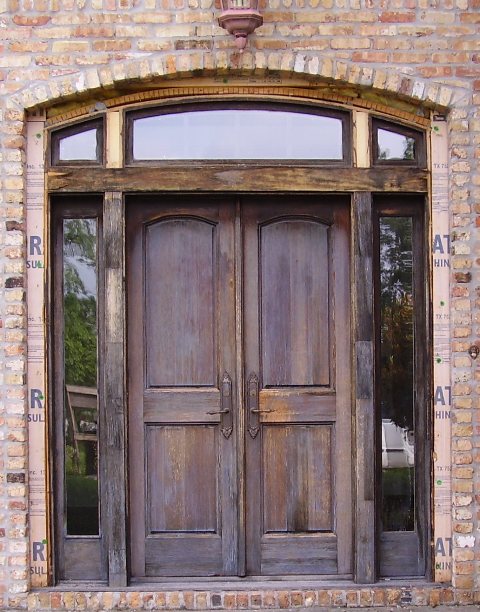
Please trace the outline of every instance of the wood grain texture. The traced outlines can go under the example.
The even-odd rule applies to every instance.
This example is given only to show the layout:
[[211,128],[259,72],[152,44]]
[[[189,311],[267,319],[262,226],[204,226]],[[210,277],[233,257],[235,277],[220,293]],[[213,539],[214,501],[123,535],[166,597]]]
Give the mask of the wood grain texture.
[[202,425],[194,426],[156,426],[152,425],[147,427],[146,440],[147,516],[147,535],[157,532],[216,532],[218,527],[217,504],[218,492],[216,471],[218,443],[215,438],[215,427]]
[[120,191],[127,192],[193,191],[200,192],[236,192],[240,191],[261,192],[340,192],[344,191],[397,192],[427,193],[428,189],[428,172],[414,168],[329,168],[313,165],[303,165],[229,164],[201,164],[189,163],[187,170],[184,165],[166,164],[161,168],[143,167],[135,167],[116,169],[89,168],[87,173],[84,169],[68,167],[58,167],[48,172],[47,179],[47,187],[50,192]]
[[[337,349],[348,362],[349,298],[348,271],[348,205],[339,197],[250,198],[243,206],[244,235],[245,321],[245,369],[250,383],[258,371],[259,402],[247,401],[249,430],[258,430],[258,436],[246,436],[247,522],[247,573],[294,575],[298,573],[328,574],[337,573],[340,550],[343,574],[351,571],[351,507],[349,492],[351,485],[350,386],[349,367],[341,368],[342,378],[336,379]],[[296,347],[294,335],[298,333],[303,350],[312,342],[286,312],[292,303],[302,312],[298,320],[305,320],[305,302],[323,304],[320,327],[310,321],[310,333],[324,339],[320,344],[325,360],[328,379],[322,379],[326,386],[319,386],[317,378],[310,378],[308,386],[294,384],[299,380],[305,383],[307,368],[302,366],[301,378],[276,379],[273,386],[266,387],[264,363],[270,347],[264,345],[278,341],[274,333],[265,334],[264,328],[269,316],[284,319],[276,325],[288,339],[289,353]],[[272,282],[272,297],[265,301],[262,264],[270,259],[281,260],[276,277]],[[286,239],[285,232],[273,240],[261,241],[262,228],[282,227],[295,223],[295,240]],[[300,289],[288,278],[289,273],[297,274],[303,285]],[[337,435],[336,420],[342,418],[342,431]],[[277,355],[278,362],[288,361],[289,355]],[[292,291],[299,294],[298,304],[291,296]],[[275,292],[274,284],[280,285],[283,290]],[[289,326],[288,334],[282,330],[282,325]],[[338,316],[331,310],[338,305]],[[325,294],[316,302],[319,291]],[[331,538],[323,537],[331,529]],[[310,230],[316,224],[320,231]]]
[[[132,573],[134,577],[188,575],[231,575],[237,572],[237,481],[235,455],[236,441],[234,435],[224,436],[222,432],[232,431],[237,421],[231,401],[235,387],[235,300],[233,247],[234,219],[232,203],[217,197],[158,198],[132,198],[127,206],[129,316],[130,458],[131,472],[130,499],[132,539]],[[200,540],[192,540],[192,531],[202,534]],[[230,393],[226,398],[225,385]]]
[[329,290],[328,227],[312,220],[297,219],[280,219],[260,228],[260,244],[261,260],[259,273],[261,280],[260,288],[262,321],[262,378],[265,387],[291,386],[328,385],[330,369],[329,335]]
[[263,449],[263,469],[265,476],[263,507],[265,532],[288,532],[333,531],[332,484],[332,427],[327,425],[264,426],[262,439]]
[[125,367],[125,343],[124,242],[124,207],[122,193],[106,193],[104,203],[104,253],[103,257],[105,266],[104,355],[102,393],[104,400],[104,417],[105,441],[104,450],[108,477],[104,481],[105,495],[103,527],[105,531],[108,544],[108,559],[109,585],[113,587],[124,587],[127,583],[127,555],[126,492],[125,483],[127,479],[126,456],[126,424]]
[[166,218],[147,226],[145,232],[145,330],[147,387],[170,386],[212,386],[216,380],[215,333],[216,308],[215,291],[216,260],[214,251],[215,237],[215,226],[203,220],[188,218]]
[[266,575],[293,575],[336,574],[338,570],[337,557],[337,537],[332,534],[321,534],[319,535],[302,535],[279,537],[275,535],[268,535],[263,538],[261,544],[261,574]]
[[353,294],[352,298],[354,339],[355,415],[356,478],[355,501],[355,579],[360,583],[374,583],[376,574],[375,521],[375,430],[374,403],[374,347],[373,336],[374,332],[373,309],[373,227],[372,198],[370,193],[355,193],[353,198],[352,219],[353,265]]
[[163,423],[178,423],[180,413],[183,423],[195,423],[200,422],[219,423],[221,419],[221,414],[207,414],[217,405],[220,410],[220,390],[208,388],[201,389],[196,388],[186,389],[146,389],[144,395],[144,423],[156,423],[160,418]]
[[309,422],[329,422],[335,420],[336,414],[336,397],[335,392],[323,393],[319,390],[297,388],[291,389],[282,388],[280,389],[263,389],[259,395],[259,402],[261,421],[267,423],[296,421]]
[[222,559],[222,539],[219,535],[201,534],[203,535],[186,534],[180,539],[175,536],[161,538],[153,536],[146,540],[145,576],[215,576],[224,574]]
[[413,532],[382,532],[379,544],[380,549],[379,554],[380,559],[379,570],[382,577],[418,576],[424,573],[424,566],[423,555],[420,554],[418,533]]

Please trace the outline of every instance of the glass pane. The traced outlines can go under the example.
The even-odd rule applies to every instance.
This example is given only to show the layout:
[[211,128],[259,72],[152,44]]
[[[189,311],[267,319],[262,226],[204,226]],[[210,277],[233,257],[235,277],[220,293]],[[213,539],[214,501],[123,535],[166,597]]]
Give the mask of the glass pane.
[[78,160],[93,161],[97,161],[97,134],[98,130],[96,128],[61,138],[59,142],[59,161],[73,161]]
[[65,467],[67,535],[99,535],[98,452],[97,333],[97,219],[65,219],[64,223],[63,258],[64,312],[65,413]]
[[223,109],[167,114],[133,120],[133,156],[135,160],[190,159],[215,159],[219,160],[234,159],[306,159],[343,160],[342,135],[342,121],[337,118],[282,111],[238,109]]
[[378,143],[378,150],[377,154],[379,160],[415,160],[415,139],[411,137],[401,134],[382,129],[378,129],[377,133]]
[[408,217],[383,217],[380,221],[380,270],[381,292],[381,345],[380,392],[382,427],[382,518],[384,531],[414,531],[414,487],[415,467],[413,383],[414,336],[413,315],[414,310],[412,252],[412,219]]

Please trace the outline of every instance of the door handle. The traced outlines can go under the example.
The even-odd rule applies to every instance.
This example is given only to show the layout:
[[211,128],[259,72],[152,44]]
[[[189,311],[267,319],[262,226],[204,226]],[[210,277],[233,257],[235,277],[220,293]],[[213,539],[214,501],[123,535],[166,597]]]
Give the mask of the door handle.
[[226,414],[230,412],[229,408],[224,410],[212,411],[208,411],[207,414],[209,415]]
[[251,373],[247,380],[247,387],[246,391],[248,415],[248,431],[252,439],[255,439],[259,431],[259,419],[258,414],[262,412],[259,408],[259,402],[258,398],[259,392],[259,381],[258,377],[255,373]]
[[220,410],[207,412],[208,415],[221,415],[221,425],[222,423],[221,431],[224,437],[227,439],[231,436],[233,429],[233,421],[231,412],[232,406],[232,381],[230,376],[226,371],[223,375],[220,387],[220,403],[221,405]]

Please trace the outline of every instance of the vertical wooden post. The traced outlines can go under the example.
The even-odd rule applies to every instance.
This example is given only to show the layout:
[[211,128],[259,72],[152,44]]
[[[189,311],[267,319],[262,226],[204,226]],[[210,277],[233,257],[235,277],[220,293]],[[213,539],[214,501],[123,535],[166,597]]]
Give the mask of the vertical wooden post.
[[108,110],[106,117],[106,125],[107,129],[106,138],[106,168],[119,168],[123,167],[123,152],[122,113],[117,110]]
[[374,323],[373,304],[374,298],[373,275],[373,222],[371,193],[357,191],[353,197],[352,221],[353,267],[353,302],[354,356],[356,457],[355,471],[356,475],[355,534],[355,580],[359,583],[374,583],[376,575],[375,550],[375,435],[374,392]]
[[360,168],[367,168],[371,166],[370,155],[370,137],[369,116],[369,112],[355,110],[353,113],[353,142],[354,166]]
[[105,413],[106,470],[109,477],[105,485],[105,503],[104,526],[107,542],[109,587],[122,587],[127,585],[126,554],[126,467],[125,422],[126,416],[125,399],[125,313],[124,290],[124,209],[122,192],[106,192],[104,202],[104,254],[105,276],[105,341],[103,376],[103,390]]

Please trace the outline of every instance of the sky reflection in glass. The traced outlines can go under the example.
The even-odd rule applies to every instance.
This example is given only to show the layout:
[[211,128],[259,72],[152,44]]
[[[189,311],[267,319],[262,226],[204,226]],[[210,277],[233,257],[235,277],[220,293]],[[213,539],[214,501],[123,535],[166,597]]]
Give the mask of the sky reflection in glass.
[[343,160],[342,139],[342,121],[338,118],[284,111],[237,109],[224,109],[168,114],[134,120],[133,139],[133,156],[135,160],[213,159],[217,160],[240,159],[306,159]]
[[62,138],[59,143],[59,161],[73,161],[78,160],[97,161],[97,128],[85,131]]

